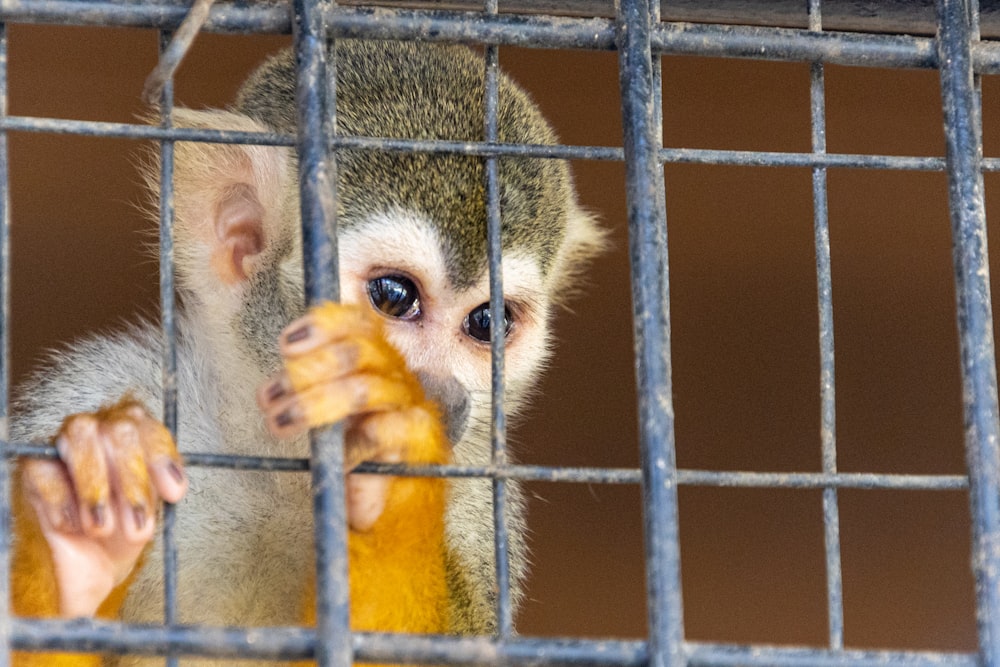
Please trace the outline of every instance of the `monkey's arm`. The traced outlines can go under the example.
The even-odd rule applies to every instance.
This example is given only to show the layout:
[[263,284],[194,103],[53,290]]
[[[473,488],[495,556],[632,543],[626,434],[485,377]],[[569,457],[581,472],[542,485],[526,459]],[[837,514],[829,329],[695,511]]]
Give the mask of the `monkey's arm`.
[[[290,437],[309,427],[345,420],[345,461],[348,471],[362,461],[435,465],[450,460],[450,448],[438,407],[424,395],[423,389],[401,355],[386,340],[378,317],[362,307],[324,304],[287,327],[280,340],[285,370],[261,388],[258,398],[273,434]],[[445,481],[437,478],[349,474],[346,481],[348,513],[352,627],[357,630],[442,633],[449,631],[444,535]],[[306,620],[311,620],[313,599],[306,600]]]

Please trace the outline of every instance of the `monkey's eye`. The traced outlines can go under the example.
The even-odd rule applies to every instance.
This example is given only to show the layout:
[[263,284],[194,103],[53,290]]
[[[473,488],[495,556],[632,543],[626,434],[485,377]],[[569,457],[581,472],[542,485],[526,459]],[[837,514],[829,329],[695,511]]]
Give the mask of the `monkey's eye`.
[[[490,330],[492,318],[490,308],[488,303],[483,303],[471,311],[466,317],[463,323],[463,328],[466,334],[475,339],[482,342],[488,342],[492,339]],[[509,307],[505,306],[504,311],[504,321],[503,325],[505,338],[511,332],[513,325],[513,318]]]
[[370,300],[374,307],[389,317],[406,320],[412,320],[418,318],[421,314],[421,307],[419,291],[413,281],[403,276],[391,275],[373,279],[368,282],[368,292]]

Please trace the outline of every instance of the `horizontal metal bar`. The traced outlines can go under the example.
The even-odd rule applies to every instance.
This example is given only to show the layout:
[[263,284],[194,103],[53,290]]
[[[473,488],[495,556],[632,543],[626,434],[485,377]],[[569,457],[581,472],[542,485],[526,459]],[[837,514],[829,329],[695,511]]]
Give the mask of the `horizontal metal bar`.
[[[933,4],[922,0],[895,0],[891,2],[871,2],[861,3],[856,0],[822,0],[823,26],[827,29],[872,32],[934,35],[936,25]],[[797,27],[809,27],[806,6],[801,0],[688,0],[660,0],[661,20]],[[517,13],[541,13],[567,16],[608,17],[613,16],[613,0],[499,0],[500,12]],[[341,0],[341,4],[349,5],[362,3],[387,6],[465,10],[478,10],[482,0]],[[987,37],[1000,35],[1000,2],[996,0],[980,0],[982,34]]]
[[[968,478],[963,475],[919,475],[886,473],[842,473],[719,471],[679,469],[677,483],[689,486],[808,489],[837,488],[900,490],[962,490],[968,488]],[[472,466],[445,465],[437,466],[408,466],[400,464],[363,463],[356,468],[357,472],[392,475],[459,478],[491,478],[541,482],[621,484],[638,484],[641,480],[640,470],[631,468],[567,467],[535,465]],[[309,460],[304,458],[258,457],[200,453],[184,453],[185,463],[191,466],[267,472],[304,472],[309,470]],[[9,457],[57,458],[56,449],[49,445],[19,442],[7,443],[6,451]]]
[[[13,116],[0,120],[0,130],[49,133],[107,138],[123,138],[143,140],[155,140],[194,141],[211,143],[271,145],[276,146],[294,146],[294,138],[290,135],[262,132],[252,132],[191,128],[167,128],[136,124]],[[331,140],[331,148],[401,152],[450,153],[471,156],[511,156],[556,159],[606,160],[622,160],[622,150],[613,147],[548,145],[536,144],[489,144],[482,142],[469,142],[438,140],[417,140],[338,136]]]
[[277,133],[235,131],[177,127],[167,128],[156,125],[37,117],[15,116],[0,118],[0,130],[71,135],[101,138],[122,138],[142,140],[158,140],[193,141],[214,143],[294,146],[294,137]]
[[963,653],[840,650],[819,649],[806,647],[740,646],[713,644],[688,643],[688,667],[733,667],[737,666],[800,667],[884,667],[889,664],[898,667],[971,667],[980,665],[977,655]]
[[[938,63],[933,39],[903,35],[875,35],[856,33],[817,32],[796,29],[756,27],[735,25],[714,25],[683,23],[667,23],[659,25],[653,33],[653,48],[665,55],[696,55],[702,57],[744,58],[791,62],[821,62],[827,64],[911,68],[933,68]],[[983,67],[988,66],[1000,57],[1000,50],[984,46]]]
[[544,667],[555,665],[590,667],[617,665],[624,667],[648,667],[649,658],[647,642],[638,640],[604,640],[531,638],[518,636],[513,639],[501,640],[429,636],[409,636],[386,634],[355,634],[355,652],[361,661],[384,663],[416,662],[423,664],[437,664],[526,665]]
[[[12,622],[12,641],[15,648],[28,651],[63,650],[159,655],[172,651],[179,655],[224,658],[251,658],[267,660],[312,658],[315,642],[315,630],[290,627],[266,627],[246,629],[196,626],[162,626],[121,624],[92,620],[46,620],[15,618]],[[518,665],[566,665],[644,667],[648,662],[648,645],[642,640],[598,640],[518,637],[504,642],[481,638],[355,633],[352,638],[355,655],[360,662],[437,664]],[[836,650],[804,647],[747,646],[685,642],[684,649],[689,667],[730,667],[736,665],[760,665],[812,667],[875,667],[891,664],[903,667],[971,667],[979,664],[975,654],[923,652]]]
[[[86,12],[80,12],[80,3],[73,0],[8,0],[4,3],[6,16],[14,20],[65,22],[76,12],[80,20],[96,24],[139,26],[173,29],[179,27],[187,6],[181,2],[162,0],[158,3],[137,5],[112,2],[88,2]],[[699,0],[661,0],[662,20],[807,28],[807,16],[801,0],[714,0],[710,3]],[[893,2],[860,4],[854,0],[823,0],[824,25],[826,29],[932,35],[936,27],[933,6],[921,0],[897,0]],[[234,13],[232,5],[219,7],[211,16],[206,28],[213,31],[249,30],[288,33],[292,29],[288,8],[275,3],[249,7],[242,2]],[[501,0],[498,7],[501,14],[517,13],[610,18],[613,14],[613,0]],[[400,7],[477,11],[482,7],[482,0],[340,0],[342,5],[369,4]],[[1000,3],[996,0],[980,0],[982,34],[987,37],[1000,35]]]
[[[931,171],[944,171],[944,157],[938,157],[792,152],[721,150],[713,149],[665,148],[659,154],[664,163],[771,167],[812,167]],[[15,116],[0,120],[0,130],[50,133],[80,136],[150,140],[172,139],[176,141],[193,141],[215,143],[292,146],[295,140],[289,135],[261,132],[243,132],[194,128],[167,128],[137,124]],[[338,137],[330,143],[335,148],[343,149],[460,154],[470,156],[510,156],[552,159],[618,161],[624,160],[621,148],[594,146],[521,144],[489,144],[480,142],[392,139],[369,137]],[[983,171],[1000,171],[1000,158],[984,158]]]
[[[12,23],[36,23],[66,25],[89,25],[105,27],[141,27],[172,31],[180,26],[188,12],[190,3],[167,0],[152,0],[148,2],[124,2],[92,0],[4,0],[0,9],[0,21]],[[203,29],[208,32],[231,33],[270,33],[289,34],[291,30],[291,19],[289,3],[274,4],[262,3],[257,4],[220,2],[211,11]]]
[[[129,625],[92,620],[43,620],[14,618],[12,640],[15,649],[35,651],[71,651],[163,655],[169,651],[177,655],[222,658],[248,658],[264,660],[310,659],[317,643],[315,630],[295,627],[225,628],[194,626]],[[574,639],[545,639],[519,638],[503,642],[481,638],[355,633],[352,637],[354,654],[359,662],[375,662],[437,664],[587,665],[591,666],[616,665],[642,667],[647,661],[646,643],[641,641],[609,641]]]
[[615,48],[614,25],[608,18],[569,18],[553,16],[507,15],[496,15],[480,12],[458,12],[423,10],[358,8],[354,9],[340,8],[327,18],[330,29],[338,37],[378,39],[402,39],[469,44],[484,43],[540,48],[611,50]]
[[144,655],[164,655],[169,652],[175,655],[227,658],[255,658],[265,660],[292,659],[304,659],[312,657],[315,644],[315,632],[310,629],[289,627],[247,628],[225,628],[198,626],[132,625],[85,619],[64,620],[12,618],[12,643],[15,649],[30,651],[68,651]]
[[[71,0],[10,0],[4,3],[3,17],[10,21],[132,26],[176,29],[184,19],[186,4],[167,0],[151,3],[82,2]],[[807,16],[800,0],[718,0],[708,3],[698,0],[672,0],[660,3],[663,21],[737,24],[794,28],[807,28]],[[863,10],[852,0],[824,0],[824,26],[829,30],[932,35],[935,29],[933,9],[928,3],[914,0],[866,5]],[[240,31],[290,33],[291,24],[288,8],[277,4],[255,5],[221,3],[211,15],[204,29],[219,32]],[[555,17],[612,17],[613,9],[611,0],[510,0],[500,3],[501,16],[513,14],[535,15],[546,14]],[[342,5],[362,4],[419,9],[456,10],[476,13],[482,6],[481,0],[426,0],[382,1],[345,0]],[[1000,1],[983,0],[981,12],[982,33],[984,37],[1000,36]]]
[[[885,155],[758,151],[678,148],[664,148],[659,155],[666,164],[692,164],[761,167],[815,167],[921,171],[943,171],[945,167],[944,157],[898,156]],[[984,169],[1000,170],[1000,160],[993,158],[984,161]]]
[[399,464],[381,464],[365,462],[356,468],[356,472],[392,475],[420,476],[458,478],[484,478],[529,481],[585,483],[616,484],[638,484],[641,480],[639,469],[570,467],[527,465],[467,466],[446,465],[440,466],[407,466]]
[[740,488],[774,488],[797,489],[846,488],[872,490],[963,490],[968,488],[968,478],[964,475],[927,475],[860,473],[794,473],[767,472],[717,471],[682,469],[678,473],[678,483],[682,485]]
[[[781,61],[810,61],[857,66],[931,68],[937,64],[933,38],[904,35],[879,35],[839,32],[814,32],[790,28],[682,23],[660,23],[651,30],[653,51],[666,55],[696,54],[702,56],[763,59]],[[454,42],[483,42],[534,47],[608,50],[614,48],[614,28],[611,20],[602,18],[574,18],[429,10],[355,8],[338,8],[327,15],[327,23],[335,36],[406,39]],[[10,0],[0,11],[0,20],[11,22],[45,22],[78,25],[116,25],[176,29],[184,18],[186,7],[164,1],[139,4],[58,0]],[[205,26],[206,31],[290,32],[287,7],[280,5],[255,5],[216,3]],[[972,45],[973,68],[982,73],[1000,73],[1000,43],[984,41]]]
[[[933,68],[938,64],[934,39],[907,35],[880,35],[838,32],[820,32],[798,29],[736,25],[718,25],[668,22],[655,25],[650,32],[653,52],[663,55],[690,55],[792,62],[809,62],[872,67]],[[541,48],[609,50],[614,48],[614,29],[611,21],[603,19],[576,19],[485,14],[469,12],[425,11],[365,8],[352,10],[340,9],[327,19],[336,36],[387,39],[408,39],[468,43],[493,43]],[[974,67],[983,73],[1000,72],[1000,43],[980,42],[973,46]]]

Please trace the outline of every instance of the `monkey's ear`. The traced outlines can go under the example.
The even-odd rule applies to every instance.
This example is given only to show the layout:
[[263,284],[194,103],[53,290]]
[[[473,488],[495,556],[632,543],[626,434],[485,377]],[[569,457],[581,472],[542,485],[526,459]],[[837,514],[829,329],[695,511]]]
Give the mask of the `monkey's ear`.
[[[288,200],[290,156],[287,148],[248,145],[177,142],[175,150],[175,205],[176,255],[179,277],[189,288],[202,289],[209,283],[238,287],[269,260],[268,256],[286,230],[282,220],[294,211],[294,202]],[[173,117],[176,126],[259,132],[268,130],[246,116],[219,110],[201,111],[176,109]],[[149,183],[152,192],[158,188],[158,181]]]
[[568,302],[580,294],[581,282],[585,278],[590,262],[609,247],[608,231],[601,227],[596,217],[578,205],[574,194],[568,202],[567,223],[563,240],[549,273],[551,283],[546,292],[552,296],[554,304],[566,307]]

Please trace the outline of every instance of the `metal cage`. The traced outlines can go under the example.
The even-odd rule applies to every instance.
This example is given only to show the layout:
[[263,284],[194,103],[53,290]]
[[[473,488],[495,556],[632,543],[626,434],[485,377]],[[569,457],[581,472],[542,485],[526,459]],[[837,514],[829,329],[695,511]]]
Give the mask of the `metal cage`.
[[[307,295],[311,302],[336,297],[332,182],[338,149],[451,152],[481,157],[486,163],[492,307],[502,310],[496,157],[510,155],[565,159],[625,161],[642,469],[567,468],[507,464],[503,397],[503,336],[493,336],[494,464],[483,468],[448,467],[412,470],[370,465],[373,472],[487,477],[494,480],[499,630],[498,637],[434,637],[350,634],[345,598],[346,576],[342,465],[337,428],[314,436],[312,460],[268,460],[187,454],[188,464],[246,469],[310,471],[314,479],[318,582],[317,628],[203,628],[176,624],[171,511],[165,518],[165,625],[157,627],[13,618],[7,609],[8,588],[0,595],[0,665],[8,662],[9,649],[132,652],[161,655],[172,665],[180,655],[316,660],[319,665],[344,667],[355,660],[444,664],[570,664],[647,666],[1000,664],[1000,427],[986,241],[983,171],[1000,171],[1000,158],[983,158],[978,77],[1000,72],[1000,43],[979,40],[1000,28],[1000,4],[960,0],[886,3],[871,13],[846,0],[757,2],[687,0],[659,5],[648,0],[519,2],[387,3],[391,8],[296,0],[293,7],[271,3],[190,3],[168,0],[120,3],[85,0],[6,0],[0,4],[0,204],[0,324],[0,434],[6,439],[9,369],[9,264],[8,133],[55,133],[158,140],[161,145],[161,292],[164,340],[165,423],[176,429],[172,249],[172,144],[180,140],[296,146],[299,156]],[[678,469],[674,452],[664,163],[807,167],[812,168],[821,365],[822,471],[797,473],[730,472]],[[968,476],[838,473],[835,430],[833,318],[826,173],[835,167],[945,171],[948,176],[961,352]],[[814,648],[707,644],[686,640],[683,623],[677,491],[681,485],[822,490],[829,627],[827,646]],[[511,618],[503,511],[507,479],[640,484],[643,496],[649,625],[647,638],[633,641],[553,640],[516,636]],[[845,648],[837,491],[847,489],[967,489],[972,515],[979,654],[853,650]],[[476,144],[341,136],[328,118],[335,92],[327,40],[346,37],[459,42],[486,45],[486,141]],[[161,123],[157,126],[11,116],[7,112],[6,25],[14,23],[133,26],[163,31]],[[812,146],[808,153],[663,148],[659,56],[673,53],[811,63]],[[172,89],[168,75],[198,31],[293,33],[299,63],[299,135],[295,136],[171,128]],[[496,142],[497,45],[618,51],[623,135],[621,147],[508,145]],[[826,153],[824,71],[826,64],[939,70],[947,149],[944,158]],[[5,461],[15,456],[53,456],[51,449],[32,443],[5,442]],[[5,512],[0,545],[0,574],[9,568],[9,518]],[[9,469],[0,465],[0,490],[9,495]],[[936,38],[901,34],[929,29]]]

